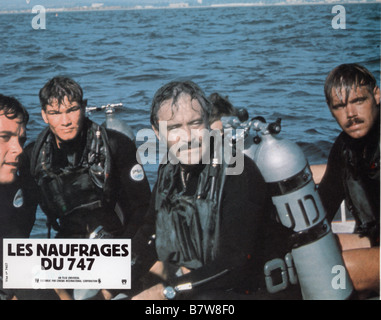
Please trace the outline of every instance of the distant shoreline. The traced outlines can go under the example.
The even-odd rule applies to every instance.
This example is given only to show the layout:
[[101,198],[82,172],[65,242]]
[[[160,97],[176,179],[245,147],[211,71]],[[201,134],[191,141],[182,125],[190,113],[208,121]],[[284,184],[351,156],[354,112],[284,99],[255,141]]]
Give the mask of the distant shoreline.
[[[220,4],[197,6],[176,5],[164,6],[136,6],[132,7],[112,6],[92,7],[50,8],[45,8],[47,13],[74,12],[88,12],[111,11],[122,11],[145,10],[179,9],[188,9],[211,8],[238,7],[249,7],[282,6],[314,5],[337,5],[360,4],[370,4],[381,3],[381,0],[377,0],[368,2],[360,1],[349,1],[345,2],[341,1],[333,1],[331,2],[326,1],[314,2],[300,2],[288,3],[284,2],[267,4],[263,3],[240,3]],[[30,9],[10,10],[0,10],[0,14],[28,14],[32,13],[32,6]]]

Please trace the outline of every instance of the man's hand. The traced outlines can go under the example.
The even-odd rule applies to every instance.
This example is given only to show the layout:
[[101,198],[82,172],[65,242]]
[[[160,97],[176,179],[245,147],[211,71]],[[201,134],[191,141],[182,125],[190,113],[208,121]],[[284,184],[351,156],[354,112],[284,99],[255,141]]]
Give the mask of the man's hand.
[[166,300],[163,292],[164,290],[164,285],[160,283],[150,288],[145,290],[133,297],[132,298],[131,300]]

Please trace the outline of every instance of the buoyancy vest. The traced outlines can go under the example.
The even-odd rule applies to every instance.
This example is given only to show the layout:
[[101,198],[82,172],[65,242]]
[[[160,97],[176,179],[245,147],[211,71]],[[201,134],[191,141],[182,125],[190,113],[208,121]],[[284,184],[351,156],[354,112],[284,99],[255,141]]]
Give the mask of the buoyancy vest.
[[380,218],[380,153],[379,126],[373,130],[365,141],[354,141],[346,137],[342,146],[342,152],[344,163],[343,177],[347,208],[356,220],[356,232],[364,236],[368,236],[374,244],[379,244]]
[[169,163],[159,168],[156,193],[155,196],[155,209],[157,213],[156,228],[156,248],[159,259],[163,261],[168,261],[179,266],[184,266],[190,269],[196,269],[213,260],[218,251],[218,244],[219,240],[221,212],[220,207],[221,199],[225,178],[225,165],[205,165],[198,177],[198,183],[196,192],[192,195],[185,195],[185,190],[179,191],[177,187],[181,170],[180,165],[174,165]]
[[54,140],[55,138],[52,132],[47,127],[38,137],[32,152],[31,161],[31,172],[39,187],[42,194],[41,206],[48,218],[48,221],[56,228],[59,226],[54,221],[76,213],[85,211],[87,212],[107,206],[110,199],[111,193],[109,185],[111,166],[111,160],[107,137],[107,134],[104,128],[86,119],[85,127],[86,143],[79,160],[76,164],[69,164],[63,168],[54,164],[53,157]]

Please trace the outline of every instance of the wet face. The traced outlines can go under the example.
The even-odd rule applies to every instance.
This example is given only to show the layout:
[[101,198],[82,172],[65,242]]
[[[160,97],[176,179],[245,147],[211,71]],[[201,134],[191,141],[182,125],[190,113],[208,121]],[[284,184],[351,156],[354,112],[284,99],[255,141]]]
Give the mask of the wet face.
[[218,130],[223,131],[223,124],[221,120],[218,120],[214,121],[214,122],[210,124],[210,129],[213,130]]
[[11,183],[15,180],[18,167],[19,163],[19,157],[23,150],[23,146],[26,140],[26,132],[25,125],[21,123],[20,118],[12,119],[8,119],[4,114],[0,113],[0,184],[6,184]]
[[[202,153],[206,151],[202,147],[202,142],[203,136],[208,130],[208,124],[203,114],[202,107],[196,99],[192,99],[190,95],[186,94],[182,94],[173,106],[173,99],[167,100],[162,103],[157,115],[159,124],[159,132],[154,128],[155,132],[159,139],[163,139],[166,141],[169,152],[183,164],[199,164],[202,157]],[[166,125],[166,130],[163,130],[163,125]]]
[[60,147],[60,143],[70,141],[74,139],[78,136],[81,131],[85,116],[85,111],[77,101],[70,102],[66,96],[60,105],[57,100],[53,100],[51,104],[46,106],[46,110],[42,110],[42,115],[43,119],[49,126],[52,132],[55,136],[58,147]]
[[354,139],[358,139],[366,136],[373,126],[379,115],[380,91],[377,86],[371,93],[366,86],[359,86],[355,88],[353,86],[349,93],[348,97],[346,97],[345,89],[343,88],[337,92],[336,89],[332,89],[332,102],[330,108],[332,114],[344,132]]

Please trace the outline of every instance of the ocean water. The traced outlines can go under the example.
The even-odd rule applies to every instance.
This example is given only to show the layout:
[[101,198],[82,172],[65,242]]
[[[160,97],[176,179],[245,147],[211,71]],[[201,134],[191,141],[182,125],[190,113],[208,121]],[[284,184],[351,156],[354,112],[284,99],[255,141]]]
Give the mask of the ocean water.
[[[340,131],[325,103],[323,89],[325,77],[330,70],[339,64],[355,62],[363,64],[380,80],[380,3],[370,4],[344,4],[346,19],[345,29],[333,29],[332,21],[336,14],[332,12],[333,5],[312,5],[144,10],[48,13],[46,17],[46,29],[34,30],[31,23],[36,14],[12,14],[0,16],[0,93],[17,97],[29,110],[31,118],[28,130],[28,140],[32,141],[43,128],[38,98],[39,89],[53,76],[62,75],[71,77],[81,84],[89,105],[102,105],[122,102],[126,108],[117,115],[132,127],[135,133],[142,129],[149,128],[149,110],[152,97],[159,87],[172,80],[189,79],[199,84],[207,94],[218,92],[227,96],[235,106],[247,108],[251,116],[264,116],[268,121],[282,118],[282,137],[297,142],[302,148],[311,164],[325,163],[333,141]],[[38,219],[32,237],[45,236],[44,216],[38,211]],[[155,182],[157,166],[148,164],[145,168],[151,185]],[[89,116],[97,122],[104,122],[104,114],[94,113]]]

